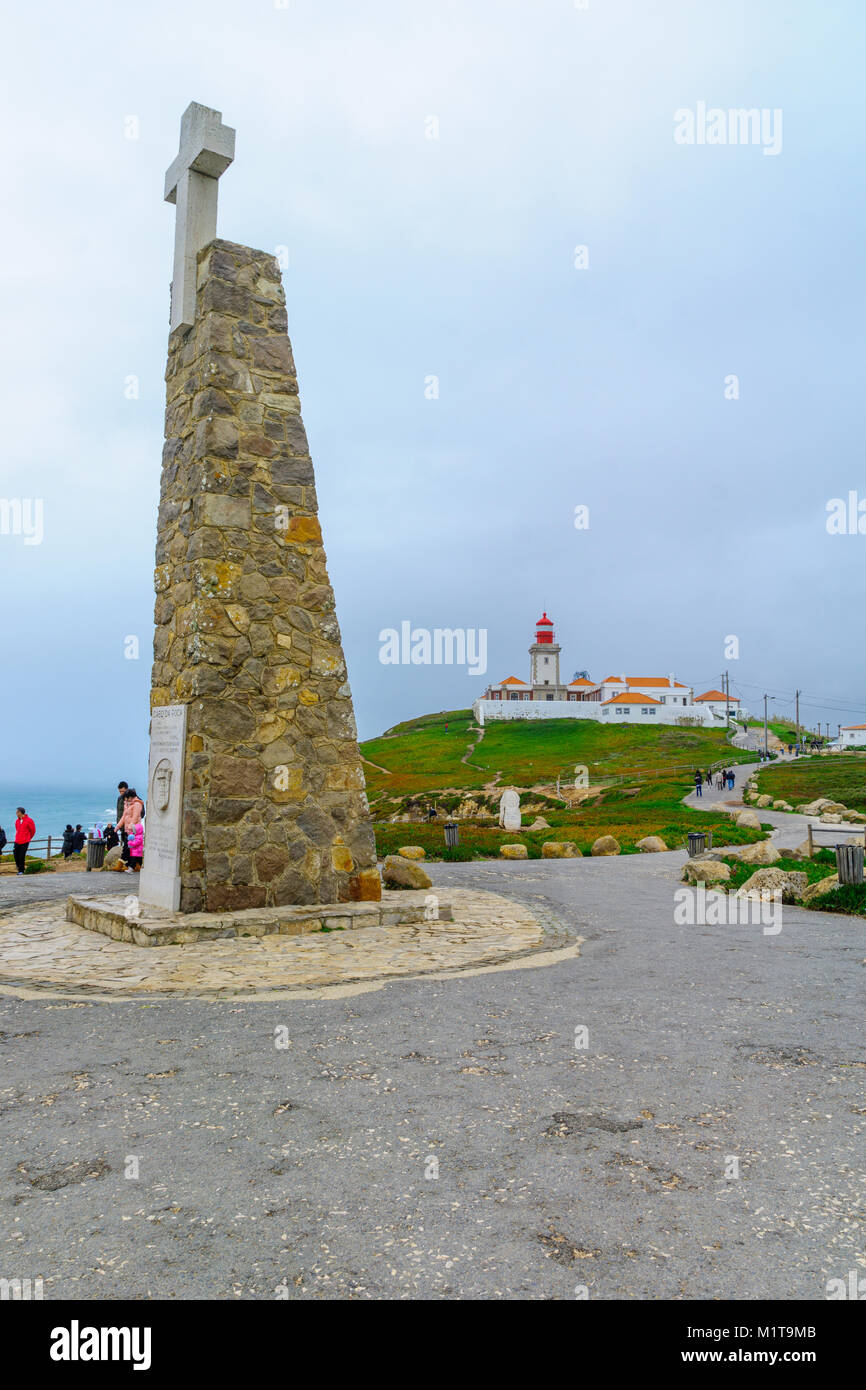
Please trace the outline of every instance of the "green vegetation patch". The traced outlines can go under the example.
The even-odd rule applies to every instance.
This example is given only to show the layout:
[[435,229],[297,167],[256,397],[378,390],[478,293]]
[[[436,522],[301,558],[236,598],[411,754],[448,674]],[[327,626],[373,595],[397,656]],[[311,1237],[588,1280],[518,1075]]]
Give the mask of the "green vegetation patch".
[[47,871],[53,871],[53,866],[49,867],[45,861],[37,858],[30,858],[25,861],[25,875],[36,874]]
[[844,884],[837,888],[815,898],[809,903],[808,908],[831,912],[866,916],[866,883],[860,884]]
[[[836,863],[835,854],[826,850],[822,850],[814,855],[812,859],[784,856],[770,867],[786,872],[796,871],[807,873],[809,884],[819,881],[835,871]],[[759,869],[766,866],[742,863],[737,856],[726,856],[725,861],[731,866],[731,877],[724,883],[714,884],[713,887],[732,892],[739,890],[752,875]],[[815,904],[809,903],[810,908]]]
[[688,830],[713,831],[715,846],[749,843],[762,838],[765,833],[736,827],[727,816],[695,814],[677,802],[643,807],[634,803],[625,811],[616,803],[609,807],[604,803],[584,810],[579,817],[575,812],[563,813],[550,828],[532,831],[524,824],[520,831],[506,833],[498,827],[463,821],[459,823],[460,844],[454,851],[445,851],[443,825],[419,823],[379,823],[374,825],[378,854],[382,857],[395,853],[404,845],[416,844],[425,848],[427,859],[453,861],[480,858],[498,858],[502,843],[517,842],[525,844],[530,858],[540,858],[545,841],[571,841],[587,856],[599,835],[610,834],[616,838],[624,854],[637,853],[637,842],[648,835],[659,835],[670,849],[684,848]]
[[[460,821],[461,851],[468,848],[474,857],[497,857],[503,837],[496,824],[501,787],[533,788],[522,793],[523,826],[519,837],[533,857],[539,857],[544,840],[573,840],[585,854],[601,834],[612,834],[628,854],[644,836],[658,835],[672,848],[682,847],[689,830],[713,830],[716,845],[749,843],[762,835],[735,827],[727,814],[686,808],[682,798],[693,789],[694,770],[755,760],[755,755],[728,745],[723,730],[670,726],[607,726],[588,720],[492,721],[478,744],[470,711],[457,709],[396,725],[386,736],[364,743],[365,773],[380,853],[384,856],[409,843],[422,844],[431,858],[444,858],[443,814],[451,817],[466,798],[476,801],[479,815]],[[567,789],[578,766],[587,768],[593,796],[571,809],[548,793],[560,774]],[[549,822],[548,830],[531,831],[527,828],[538,815]],[[438,824],[424,819],[432,807],[440,814]],[[394,816],[417,815],[422,819],[399,823]]]
[[555,782],[558,774],[568,777],[576,764],[588,767],[591,782],[633,777],[640,781],[660,775],[669,777],[674,770],[683,775],[683,792],[687,791],[696,767],[704,771],[714,763],[752,761],[756,756],[727,744],[723,730],[666,726],[606,726],[591,720],[490,721],[478,743],[471,711],[459,710],[430,715],[395,726],[387,735],[361,744],[369,795],[396,798],[434,791],[479,790],[498,777],[498,785],[528,787]]
[[792,805],[807,803],[821,797],[837,801],[853,810],[866,812],[866,753],[847,753],[825,757],[807,757],[763,767],[758,775],[757,782],[759,793],[786,800]]

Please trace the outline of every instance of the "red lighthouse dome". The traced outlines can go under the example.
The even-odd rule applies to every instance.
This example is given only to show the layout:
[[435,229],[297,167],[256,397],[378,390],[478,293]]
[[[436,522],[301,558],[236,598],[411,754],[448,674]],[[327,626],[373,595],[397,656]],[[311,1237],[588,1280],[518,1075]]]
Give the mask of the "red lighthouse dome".
[[554,626],[545,611],[542,616],[536,623],[536,644],[553,644],[554,640]]

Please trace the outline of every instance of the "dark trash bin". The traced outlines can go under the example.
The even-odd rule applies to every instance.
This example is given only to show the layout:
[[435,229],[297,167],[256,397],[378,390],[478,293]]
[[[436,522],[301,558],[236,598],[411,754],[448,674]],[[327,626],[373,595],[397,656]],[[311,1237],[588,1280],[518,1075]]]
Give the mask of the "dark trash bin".
[[864,876],[864,846],[854,845],[837,844],[835,848],[839,884],[859,884],[863,882]]
[[457,823],[453,822],[449,822],[444,825],[445,842],[446,848],[454,848],[458,846],[459,842],[459,827]]
[[106,845],[104,839],[95,839],[91,833],[88,838],[87,847],[86,869],[88,872],[95,868],[100,870],[103,866],[106,850]]
[[703,852],[706,846],[706,834],[703,832],[688,832],[688,853],[689,857],[694,857]]

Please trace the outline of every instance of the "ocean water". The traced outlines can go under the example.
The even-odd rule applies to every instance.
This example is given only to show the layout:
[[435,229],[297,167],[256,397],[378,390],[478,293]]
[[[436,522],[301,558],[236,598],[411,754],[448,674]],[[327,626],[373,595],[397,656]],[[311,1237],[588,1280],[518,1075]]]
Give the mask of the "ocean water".
[[73,827],[79,822],[86,833],[98,824],[115,820],[116,790],[110,786],[97,788],[29,786],[25,783],[2,783],[0,785],[0,822],[11,842],[14,837],[14,826],[17,806],[23,804],[36,825],[35,838],[41,840],[48,836],[61,837],[68,821]]

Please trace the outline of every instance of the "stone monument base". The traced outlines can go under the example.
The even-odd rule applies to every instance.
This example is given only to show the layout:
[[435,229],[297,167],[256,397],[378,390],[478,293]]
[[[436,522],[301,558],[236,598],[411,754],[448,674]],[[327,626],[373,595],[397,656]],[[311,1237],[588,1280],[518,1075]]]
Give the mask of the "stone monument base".
[[[415,890],[385,890],[380,902],[359,902],[259,908],[220,913],[184,913],[162,910],[139,904],[139,916],[128,913],[115,896],[99,897],[69,896],[66,906],[66,919],[89,930],[101,933],[115,940],[146,947],[184,944],[242,937],[260,937],[273,934],[298,935],[368,926],[397,926],[425,922],[429,910],[425,895]],[[453,921],[452,907],[438,899],[433,920]]]

